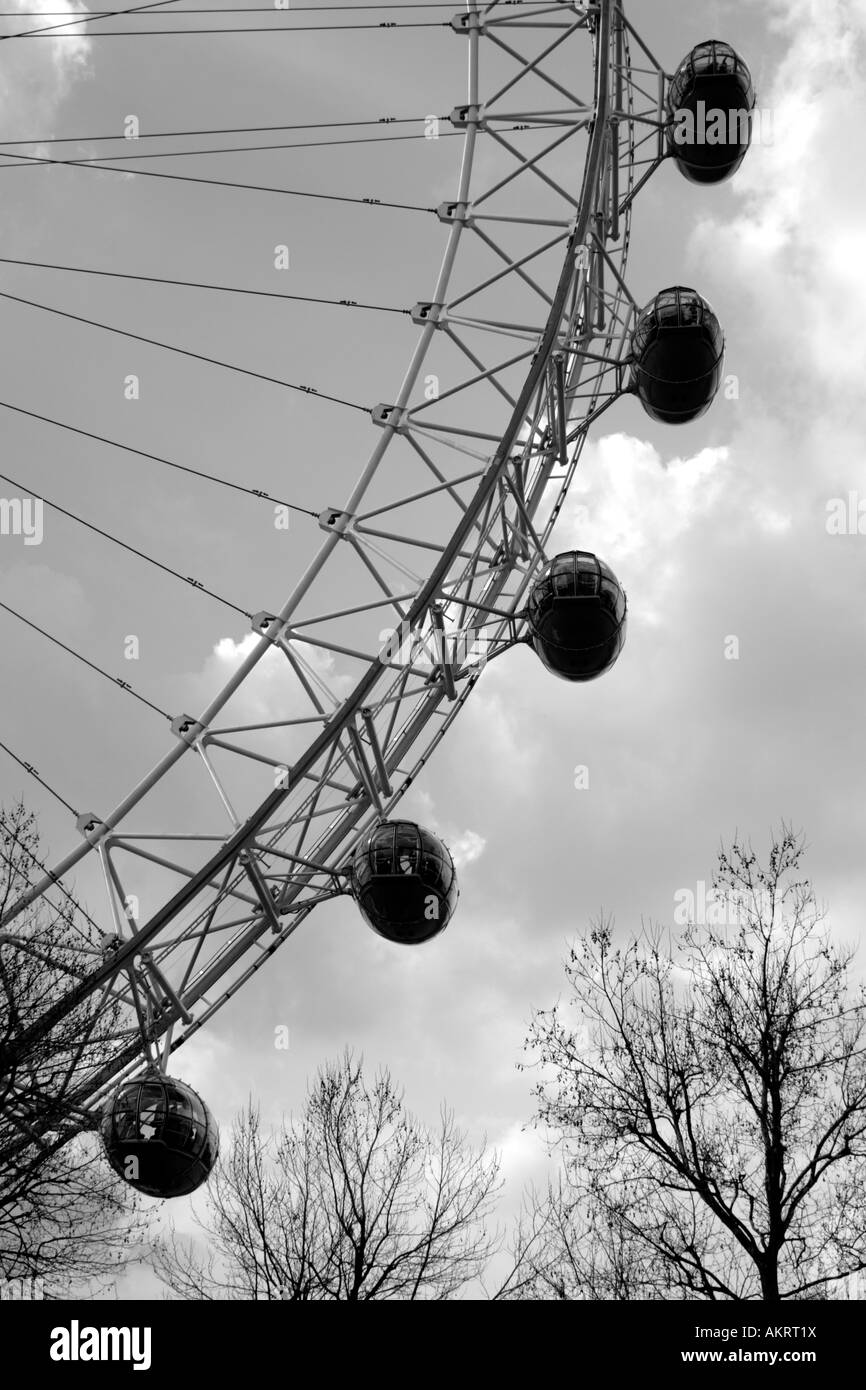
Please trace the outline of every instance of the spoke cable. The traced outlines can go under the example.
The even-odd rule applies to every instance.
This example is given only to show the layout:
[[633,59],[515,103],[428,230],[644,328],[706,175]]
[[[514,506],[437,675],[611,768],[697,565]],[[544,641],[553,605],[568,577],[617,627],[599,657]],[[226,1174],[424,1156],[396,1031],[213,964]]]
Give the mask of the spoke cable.
[[[368,136],[269,144],[252,146],[223,147],[204,149],[139,152],[135,154],[124,154],[117,152],[110,155],[92,156],[80,160],[59,162],[98,164],[118,159],[124,162],[133,160],[164,159],[174,157],[197,157],[205,155],[276,151],[375,144],[414,140],[425,140],[429,138],[422,132],[408,134]],[[448,130],[436,136],[437,140],[462,137],[462,130]],[[523,127],[503,127],[503,133],[510,133]],[[0,168],[16,168],[15,163],[1,164]],[[22,157],[10,151],[9,156],[10,160]],[[539,125],[533,129],[544,129],[548,127]]]
[[279,385],[295,392],[342,405],[370,416],[369,408],[319,390],[313,387],[290,382],[203,354],[123,329],[4,291],[0,291],[0,298],[31,307],[152,346],[269,383]]
[[[85,13],[77,12],[78,16],[74,18],[70,16],[65,22],[40,28],[9,35],[0,35],[0,41],[12,38],[27,37],[79,26],[95,20],[133,15],[146,11],[162,8],[174,3],[176,0],[150,0],[150,2],[124,10],[119,10],[103,12]],[[74,35],[64,35],[68,37],[77,37]]]
[[359,309],[368,311],[410,316],[411,310],[403,308],[361,302],[351,299],[332,299],[314,296],[307,296],[275,291],[229,286],[139,274],[82,267],[75,267],[0,256],[0,264],[7,264],[50,269],[71,273],[92,275],[184,287],[212,290],[226,293],[265,297],[289,301]]
[[[1,145],[72,143],[93,143],[111,141],[123,141],[127,143],[136,143],[140,140],[147,140],[212,135],[244,134],[287,131],[345,128],[352,128],[382,124],[423,124],[426,117],[401,118],[387,116],[361,120],[305,123],[227,128],[208,128],[202,129],[140,133],[134,137],[117,134],[33,138],[0,141]],[[445,122],[449,117],[442,116],[436,118]]]
[[7,167],[24,167],[24,164],[46,166],[53,165],[66,167],[90,169],[99,172],[115,172],[127,175],[193,183],[236,189],[279,194],[320,200],[401,210],[428,214],[437,212],[435,208],[412,204],[399,203],[372,197],[357,197],[283,188],[181,174],[173,174],[159,171],[131,170],[106,164],[97,164],[85,159],[67,160],[20,154],[10,156],[25,163],[19,166],[11,165]]
[[[105,932],[94,920],[83,905],[79,903],[63,883],[17,835],[12,833],[10,837],[18,850],[26,854],[33,864],[59,888],[76,912],[80,912],[101,938]],[[47,899],[49,907],[60,917],[64,918],[64,911]],[[10,868],[15,869],[14,863],[1,848],[0,854]],[[86,936],[75,922],[71,920],[70,924],[87,941]],[[7,937],[8,944],[15,944],[11,939]]]
[[31,410],[0,400],[0,407],[109,446],[203,479],[223,487],[274,503],[318,520],[319,512],[287,502],[261,489],[251,488],[192,467],[162,457]]
[[[163,36],[184,37],[204,35],[273,34],[296,34],[302,32],[328,33],[354,31],[389,31],[412,29],[451,29],[450,21],[381,21],[377,23],[342,23],[324,24],[251,26],[239,27],[210,27],[183,29],[92,31],[74,34],[64,32],[26,31],[0,36],[0,41],[7,39],[31,39],[44,38],[50,40],[69,38],[80,41],[113,37],[134,38]],[[93,16],[83,20],[70,22],[87,23]],[[56,30],[66,26],[54,26]]]
[[21,758],[4,742],[0,739],[0,748],[34,779],[74,816],[78,815],[77,810],[49,784],[43,779],[37,770],[32,764]]
[[207,595],[246,619],[252,620],[253,614],[208,588],[200,581],[190,576],[183,574],[92,523],[5,474],[0,473],[0,479],[19,489],[22,493],[42,502],[64,516],[141,559],[171,576]]
[[55,645],[106,679],[170,722],[172,716],[136,691],[130,684],[121,678],[114,676],[69,646],[5,603],[0,600],[0,608],[16,618]]
[[[365,11],[370,10],[381,11],[427,9],[443,9],[454,10],[455,0],[415,0],[401,3],[397,1],[392,3],[362,4],[285,5],[285,9],[293,12]],[[186,7],[172,10],[172,14],[198,13],[231,14],[278,12],[281,7],[273,4],[268,6],[200,7]],[[0,11],[0,18],[42,17],[46,18],[66,16],[70,11],[20,11],[8,12]],[[562,4],[566,9],[571,7],[563,0],[508,0],[509,7],[519,6],[528,8],[534,5],[550,8],[551,3]],[[96,13],[86,16],[89,20],[128,14],[149,18],[150,14],[141,13],[147,6],[127,11],[119,11],[108,14]]]

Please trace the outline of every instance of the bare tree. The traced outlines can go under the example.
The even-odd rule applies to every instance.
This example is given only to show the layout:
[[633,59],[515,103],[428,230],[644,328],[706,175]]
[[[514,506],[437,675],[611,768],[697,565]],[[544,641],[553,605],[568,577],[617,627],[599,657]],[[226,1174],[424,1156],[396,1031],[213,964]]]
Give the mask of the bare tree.
[[[29,1051],[26,1062],[10,1063],[15,1041],[52,999],[73,985],[82,941],[96,949],[96,929],[68,893],[59,907],[33,907],[0,936],[0,1279],[43,1278],[49,1294],[114,1276],[134,1256],[148,1223],[136,1198],[105,1163],[97,1136],[87,1130],[94,1123],[82,1114],[53,1113],[47,1099],[98,1053],[114,1020],[111,1008],[100,1012],[93,1001],[84,1002],[44,1043]],[[20,802],[9,811],[0,810],[0,912],[26,889],[41,866],[36,820]]]
[[157,1272],[175,1293],[190,1299],[285,1299],[301,1301],[442,1300],[453,1296],[479,1276],[493,1246],[483,1227],[497,1186],[498,1160],[472,1148],[444,1109],[438,1129],[432,1133],[410,1115],[387,1069],[368,1082],[360,1062],[347,1051],[338,1062],[324,1065],[309,1088],[304,1113],[271,1135],[263,1134],[258,1112],[251,1105],[236,1120],[229,1151],[210,1181],[207,1214],[199,1220],[210,1252],[203,1258],[194,1245],[172,1236],[157,1252]]
[[668,1297],[772,1300],[836,1296],[841,1281],[866,1267],[866,994],[850,980],[853,953],[834,944],[809,883],[798,878],[803,843],[784,827],[762,868],[750,846],[737,843],[719,855],[711,925],[690,924],[676,945],[657,928],[617,948],[609,922],[599,922],[572,950],[565,968],[579,1022],[570,1023],[559,1005],[534,1017],[528,1045],[550,1076],[537,1086],[538,1118],[563,1145],[566,1183],[536,1235],[533,1258],[545,1269],[577,1249],[583,1264],[573,1289],[587,1289],[586,1246],[604,1224],[629,1253],[631,1283],[610,1282],[610,1297],[630,1296],[635,1279]]
[[493,1295],[493,1300],[578,1301],[654,1299],[671,1296],[666,1271],[640,1236],[636,1236],[619,1208],[592,1202],[585,1192],[579,1192],[563,1174],[541,1194],[533,1189],[527,1192],[511,1246],[510,1269]]

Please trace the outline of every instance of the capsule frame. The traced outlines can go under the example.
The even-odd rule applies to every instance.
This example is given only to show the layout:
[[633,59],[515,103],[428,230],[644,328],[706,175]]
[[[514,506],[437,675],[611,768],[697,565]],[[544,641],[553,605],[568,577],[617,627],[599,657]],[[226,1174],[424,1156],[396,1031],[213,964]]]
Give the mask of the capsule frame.
[[99,1127],[107,1160],[116,1173],[136,1190],[151,1196],[165,1198],[188,1195],[204,1183],[210,1175],[219,1154],[219,1133],[216,1122],[201,1097],[185,1083],[152,1070],[144,1075],[125,1082],[114,1092],[104,1108]]
[[[756,96],[749,68],[733,47],[722,40],[713,39],[697,44],[680,64],[670,83],[666,98],[665,138],[668,150],[685,178],[697,184],[716,184],[728,179],[741,165],[750,145]],[[717,134],[719,113],[723,114],[726,140],[709,139]],[[683,140],[680,133],[691,130],[691,138]]]
[[440,934],[450,922],[459,894],[456,871],[449,850],[434,834],[412,822],[382,820],[372,827],[354,849],[349,872],[350,888],[363,918],[378,935],[397,944],[412,945],[424,944]]
[[693,288],[675,285],[658,292],[639,314],[631,339],[631,387],[652,419],[671,424],[688,423],[701,417],[709,409],[721,383],[724,364],[724,335],[713,309]]
[[620,582],[607,564],[590,552],[576,550],[559,553],[546,562],[531,588],[526,610],[529,641],[546,668],[562,679],[584,682],[595,679],[610,670],[623,650],[627,625],[627,598]]

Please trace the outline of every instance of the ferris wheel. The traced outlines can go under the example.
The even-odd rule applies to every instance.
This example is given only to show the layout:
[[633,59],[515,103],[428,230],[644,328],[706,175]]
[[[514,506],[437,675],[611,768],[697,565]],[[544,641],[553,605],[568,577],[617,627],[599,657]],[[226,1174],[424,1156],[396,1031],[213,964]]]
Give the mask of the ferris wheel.
[[[172,715],[166,753],[114,808],[73,813],[78,840],[56,865],[35,872],[0,922],[0,951],[38,954],[35,908],[68,896],[71,872],[89,855],[98,863],[105,898],[63,943],[68,986],[6,1043],[0,1056],[22,1145],[100,1122],[110,1163],[134,1186],[159,1197],[187,1193],[206,1178],[217,1154],[217,1129],[202,1099],[167,1073],[170,1056],[262,968],[321,902],[349,893],[369,926],[391,942],[416,946],[438,935],[450,922],[459,894],[453,858],[436,834],[399,816],[396,809],[492,661],[525,642],[554,675],[577,684],[600,676],[617,660],[626,638],[627,603],[611,557],[576,549],[551,555],[548,543],[593,424],[624,392],[636,394],[651,418],[676,424],[707,411],[723,377],[724,335],[712,308],[693,288],[672,285],[635,299],[626,278],[634,197],[666,158],[694,183],[717,183],[735,171],[748,149],[755,96],[747,66],[728,44],[714,39],[695,47],[669,75],[631,24],[620,1],[468,0],[449,22],[468,74],[464,100],[448,118],[463,145],[452,198],[428,211],[441,225],[443,257],[425,298],[406,308],[416,335],[403,378],[368,411],[369,450],[359,442],[357,481],[345,499],[332,497],[324,478],[318,550],[279,608],[247,615],[256,642],[203,711]],[[284,718],[255,723],[236,714],[261,662],[278,658]],[[198,824],[176,824],[170,813],[172,779],[192,761],[201,775]],[[139,916],[140,877],[157,866],[167,887],[156,910]],[[709,140],[695,125],[719,109],[732,118]],[[512,131],[534,135],[529,154]]]

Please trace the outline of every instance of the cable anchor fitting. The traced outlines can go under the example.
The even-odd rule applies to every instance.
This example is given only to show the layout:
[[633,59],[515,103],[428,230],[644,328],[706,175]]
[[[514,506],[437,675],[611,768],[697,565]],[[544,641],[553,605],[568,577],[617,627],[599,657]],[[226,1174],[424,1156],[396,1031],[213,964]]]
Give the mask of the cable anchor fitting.
[[193,749],[205,731],[205,727],[201,722],[186,714],[182,714],[173,719],[170,726],[173,734],[184,742]]
[[96,846],[109,832],[109,828],[97,814],[88,812],[82,813],[76,817],[75,825],[77,830],[92,846]]

